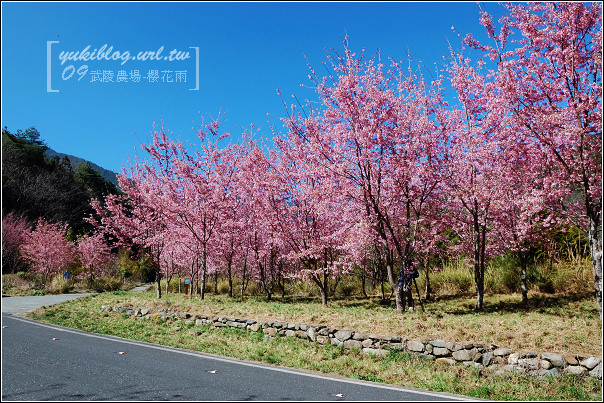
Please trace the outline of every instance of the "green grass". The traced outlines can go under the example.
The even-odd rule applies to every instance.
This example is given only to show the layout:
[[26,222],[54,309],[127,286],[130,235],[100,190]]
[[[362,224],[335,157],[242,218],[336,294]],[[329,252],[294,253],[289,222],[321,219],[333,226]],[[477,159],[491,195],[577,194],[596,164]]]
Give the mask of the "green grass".
[[[463,366],[440,366],[431,361],[425,361],[401,352],[391,351],[387,357],[375,357],[363,354],[356,350],[345,352],[340,347],[307,342],[292,337],[274,338],[264,337],[263,333],[228,327],[214,328],[208,325],[195,326],[193,321],[136,319],[120,313],[100,312],[101,305],[158,304],[152,292],[140,294],[121,291],[95,295],[39,310],[31,314],[34,319],[96,333],[112,335],[174,347],[277,365],[314,371],[376,382],[465,395],[470,397],[497,400],[600,400],[602,382],[591,378],[566,376],[542,379],[521,375],[494,376],[487,371]],[[177,295],[167,295],[160,303],[167,308],[192,312],[208,305],[219,311],[221,316],[236,317],[237,311],[241,316],[257,319],[247,311],[247,304],[262,306],[261,301],[231,302],[209,295],[202,303]],[[312,316],[319,312],[315,301],[284,304],[274,301],[263,305],[261,310],[283,317],[297,310],[298,314],[306,308]],[[446,303],[468,324],[473,320],[482,319],[480,315],[464,314],[463,304],[449,299]],[[355,307],[341,301],[341,307],[331,309],[345,315],[359,316],[359,310],[367,310],[366,306],[357,301]],[[509,312],[509,316],[518,322],[529,312]],[[415,322],[417,318],[411,315],[404,320]],[[569,316],[571,308],[567,307],[565,311]],[[181,331],[175,331],[176,326],[182,327]],[[389,315],[394,315],[390,308]]]

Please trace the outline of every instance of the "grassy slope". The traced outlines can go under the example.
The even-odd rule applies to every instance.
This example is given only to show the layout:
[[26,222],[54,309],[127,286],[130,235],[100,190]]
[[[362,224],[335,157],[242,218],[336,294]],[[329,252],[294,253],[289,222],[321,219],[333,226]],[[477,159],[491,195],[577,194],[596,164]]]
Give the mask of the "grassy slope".
[[602,349],[602,329],[595,301],[588,296],[570,296],[532,295],[528,307],[521,306],[519,294],[486,296],[484,313],[475,313],[473,297],[442,298],[426,304],[426,313],[422,315],[418,304],[416,312],[397,315],[391,307],[380,306],[377,299],[370,299],[350,297],[331,301],[327,308],[322,307],[318,298],[304,297],[291,297],[284,300],[275,296],[271,302],[262,297],[248,297],[243,300],[222,295],[208,295],[204,301],[171,293],[158,300],[151,293],[133,294],[128,297],[113,296],[117,302],[134,306],[144,306],[158,310],[167,310],[232,317],[323,325],[339,328],[350,327],[358,332],[388,335],[399,335],[409,339],[421,339],[426,337],[451,341],[466,341],[495,344],[516,351],[557,352],[600,356]]
[[[398,334],[409,338],[436,337],[447,340],[489,342],[517,350],[554,351],[601,355],[601,324],[593,300],[577,297],[533,297],[532,306],[527,309],[518,306],[519,296],[487,296],[485,313],[477,314],[472,310],[473,298],[447,298],[429,304],[424,320],[418,312],[398,316],[389,308],[381,307],[375,300],[350,298],[331,302],[330,308],[323,308],[314,298],[300,298],[269,302],[260,297],[250,297],[242,301],[209,294],[203,302],[170,293],[157,301],[153,292],[141,293],[120,292],[101,294],[36,312],[34,318],[99,333],[111,334],[184,348],[274,364],[338,374],[355,378],[467,395],[472,397],[503,400],[600,400],[602,382],[588,378],[563,377],[552,379],[538,379],[522,376],[492,376],[486,371],[479,371],[461,366],[436,368],[436,363],[421,361],[400,353],[393,353],[386,359],[369,357],[357,352],[343,354],[341,348],[320,346],[293,339],[266,339],[260,333],[254,334],[236,329],[215,329],[195,326],[191,323],[136,320],[117,313],[100,313],[101,305],[145,306],[150,308],[231,317],[241,317],[327,325],[341,328],[347,326],[362,332],[384,334]],[[184,327],[181,331],[174,331],[176,325]]]

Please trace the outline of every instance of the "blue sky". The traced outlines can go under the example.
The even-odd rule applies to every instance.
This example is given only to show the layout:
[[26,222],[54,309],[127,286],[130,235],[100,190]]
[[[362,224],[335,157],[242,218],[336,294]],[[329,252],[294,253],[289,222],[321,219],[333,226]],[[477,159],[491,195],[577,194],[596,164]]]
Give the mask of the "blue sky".
[[[461,39],[450,29],[453,24],[459,32],[481,36],[483,29],[478,23],[479,9],[475,2],[381,2],[189,3],[11,3],[2,3],[2,124],[12,132],[35,125],[48,145],[56,151],[79,156],[118,173],[142,142],[146,142],[155,122],[164,124],[177,138],[194,143],[202,115],[216,117],[222,111],[223,128],[236,136],[253,123],[264,137],[271,137],[270,125],[281,128],[279,118],[286,114],[276,90],[280,89],[286,102],[291,105],[293,92],[300,100],[316,98],[312,90],[299,85],[310,84],[305,56],[319,73],[325,72],[321,64],[330,48],[342,51],[342,38],[348,33],[351,50],[371,55],[379,48],[383,57],[405,58],[408,52],[432,72],[449,50],[447,39],[458,48]],[[128,60],[60,60],[61,53],[100,49],[104,44],[113,54],[137,56],[141,52],[162,50],[161,60]],[[163,60],[173,50],[190,53],[186,60]],[[481,3],[483,8],[498,15],[502,8],[496,3]],[[159,74],[154,82],[154,70]]]

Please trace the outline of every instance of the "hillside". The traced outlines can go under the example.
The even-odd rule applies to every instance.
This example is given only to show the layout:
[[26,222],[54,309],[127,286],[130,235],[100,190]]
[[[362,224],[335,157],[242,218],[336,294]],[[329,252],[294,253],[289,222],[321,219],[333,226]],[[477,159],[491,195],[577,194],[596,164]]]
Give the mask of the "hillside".
[[115,174],[75,156],[69,156],[49,150],[36,129],[32,127],[12,133],[5,127],[2,132],[2,212],[4,218],[9,213],[25,219],[32,224],[41,218],[48,222],[68,224],[74,236],[92,231],[91,225],[86,219],[94,212],[89,201],[93,198],[102,201],[107,195],[119,193]]
[[70,160],[71,166],[75,169],[81,164],[88,162],[92,168],[100,174],[103,178],[109,182],[113,183],[114,185],[118,186],[117,178],[114,172],[101,167],[91,162],[79,157],[67,154],[57,152],[49,148],[45,151],[45,155],[49,158],[53,158],[54,156],[58,156],[60,160],[65,156]]

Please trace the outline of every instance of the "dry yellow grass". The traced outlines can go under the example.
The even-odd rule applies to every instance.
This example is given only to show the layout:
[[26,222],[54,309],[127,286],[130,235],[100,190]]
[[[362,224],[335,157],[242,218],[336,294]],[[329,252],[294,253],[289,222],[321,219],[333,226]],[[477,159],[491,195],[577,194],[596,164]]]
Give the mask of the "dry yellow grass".
[[332,301],[328,307],[322,307],[316,300],[294,299],[267,301],[261,297],[249,297],[242,301],[229,298],[223,295],[207,295],[204,301],[175,294],[165,295],[158,301],[153,292],[143,294],[103,295],[107,303],[146,307],[156,311],[175,311],[233,318],[247,318],[262,321],[269,320],[327,326],[338,328],[348,327],[360,333],[387,335],[398,335],[408,339],[421,339],[426,338],[489,344],[510,348],[515,351],[555,352],[572,354],[602,356],[602,328],[595,301],[590,297],[579,298],[545,295],[532,295],[529,308],[521,307],[519,294],[485,296],[485,310],[479,314],[473,310],[474,301],[473,297],[459,297],[426,304],[426,312],[422,314],[417,304],[415,312],[398,315],[394,309],[378,305],[375,299],[348,298]]

